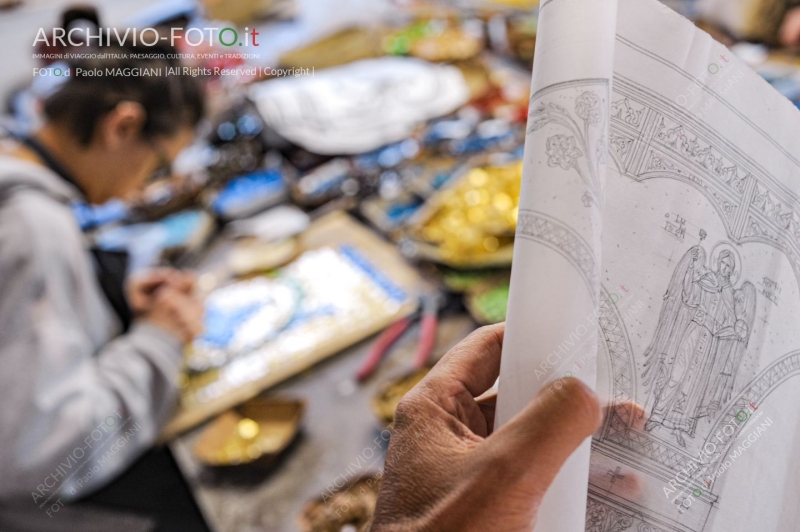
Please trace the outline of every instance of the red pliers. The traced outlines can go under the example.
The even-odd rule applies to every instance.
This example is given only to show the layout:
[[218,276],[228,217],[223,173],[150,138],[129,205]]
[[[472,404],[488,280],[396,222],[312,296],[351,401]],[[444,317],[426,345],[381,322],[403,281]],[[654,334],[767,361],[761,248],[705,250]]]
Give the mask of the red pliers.
[[443,298],[440,294],[422,296],[420,304],[420,309],[410,316],[397,321],[384,330],[378,337],[357,372],[356,379],[362,382],[372,375],[391,347],[419,317],[421,321],[421,328],[420,339],[412,362],[414,370],[419,370],[426,366],[435,343],[438,326],[438,312],[443,302]]

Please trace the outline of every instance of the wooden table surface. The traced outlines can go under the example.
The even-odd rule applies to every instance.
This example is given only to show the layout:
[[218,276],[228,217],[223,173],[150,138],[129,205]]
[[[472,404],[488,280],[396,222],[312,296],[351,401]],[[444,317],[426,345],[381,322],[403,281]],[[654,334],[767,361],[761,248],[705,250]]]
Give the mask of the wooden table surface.
[[[370,411],[370,400],[382,383],[409,371],[419,332],[416,324],[397,342],[377,373],[363,385],[356,384],[353,377],[374,338],[369,339],[336,355],[294,378],[270,390],[265,394],[305,399],[307,410],[300,437],[275,466],[268,470],[245,466],[224,472],[204,468],[193,457],[192,448],[203,425],[173,440],[170,445],[178,463],[193,492],[210,528],[216,532],[294,532],[298,530],[297,518],[306,502],[320,496],[339,475],[347,475],[347,470],[359,473],[376,473],[383,465],[384,453],[375,452],[375,463],[359,463],[358,458],[367,448],[376,449],[375,440],[384,428]],[[444,317],[441,321],[433,357],[437,358],[477,327],[467,315]]]

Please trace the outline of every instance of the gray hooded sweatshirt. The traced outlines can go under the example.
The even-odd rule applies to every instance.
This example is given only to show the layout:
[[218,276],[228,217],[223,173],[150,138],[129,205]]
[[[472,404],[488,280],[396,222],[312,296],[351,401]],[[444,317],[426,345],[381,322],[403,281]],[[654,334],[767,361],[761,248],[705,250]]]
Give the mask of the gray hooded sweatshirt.
[[20,505],[43,512],[73,499],[84,497],[117,476],[154,442],[161,428],[175,408],[178,391],[176,384],[183,349],[178,339],[158,327],[136,321],[127,334],[119,335],[122,327],[95,278],[92,255],[68,205],[81,197],[75,188],[44,167],[0,155],[0,406],[0,504]]

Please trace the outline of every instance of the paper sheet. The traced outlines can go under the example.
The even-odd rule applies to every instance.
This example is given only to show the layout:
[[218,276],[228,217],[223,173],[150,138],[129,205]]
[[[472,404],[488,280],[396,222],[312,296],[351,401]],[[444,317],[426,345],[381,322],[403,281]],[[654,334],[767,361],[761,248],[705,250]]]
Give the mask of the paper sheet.
[[511,291],[499,391],[498,424],[506,422],[544,386],[555,386],[566,373],[595,386],[601,398],[617,405],[637,402],[646,412],[639,418],[626,407],[615,409],[595,436],[572,456],[545,497],[536,527],[538,532],[797,531],[800,468],[793,452],[800,440],[800,378],[800,333],[796,333],[800,302],[800,112],[724,47],[655,0],[548,0],[541,5]]

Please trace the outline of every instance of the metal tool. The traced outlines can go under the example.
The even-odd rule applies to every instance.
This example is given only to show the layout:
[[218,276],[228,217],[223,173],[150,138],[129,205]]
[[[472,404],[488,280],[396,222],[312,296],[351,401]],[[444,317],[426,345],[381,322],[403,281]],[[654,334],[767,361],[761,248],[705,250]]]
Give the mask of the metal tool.
[[420,337],[412,364],[415,370],[421,369],[427,365],[435,343],[438,326],[438,313],[444,301],[444,297],[438,293],[421,296],[419,310],[410,316],[396,321],[380,334],[359,368],[356,377],[358,381],[362,382],[371,376],[377,368],[392,346],[416,320],[420,319]]

